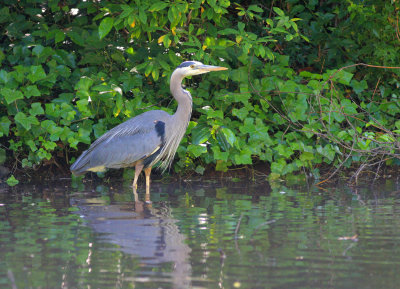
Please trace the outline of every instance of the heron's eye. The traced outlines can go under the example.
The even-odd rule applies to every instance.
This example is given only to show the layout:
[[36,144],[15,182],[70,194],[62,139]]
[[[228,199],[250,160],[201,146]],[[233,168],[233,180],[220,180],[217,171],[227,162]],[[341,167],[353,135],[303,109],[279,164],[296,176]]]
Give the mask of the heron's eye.
[[190,65],[190,68],[194,68],[196,66],[194,65]]

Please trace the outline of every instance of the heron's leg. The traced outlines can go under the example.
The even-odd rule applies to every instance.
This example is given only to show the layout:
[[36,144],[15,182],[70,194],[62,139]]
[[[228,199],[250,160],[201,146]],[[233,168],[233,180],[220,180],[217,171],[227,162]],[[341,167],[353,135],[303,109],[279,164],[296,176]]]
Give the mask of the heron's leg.
[[137,181],[140,174],[144,166],[142,162],[137,162],[135,166],[135,174],[133,184],[133,192],[135,197],[135,201],[137,201]]
[[150,167],[148,167],[144,169],[145,174],[146,178],[146,195],[145,199],[147,203],[148,203],[152,202],[150,200],[150,178],[151,170],[152,168]]

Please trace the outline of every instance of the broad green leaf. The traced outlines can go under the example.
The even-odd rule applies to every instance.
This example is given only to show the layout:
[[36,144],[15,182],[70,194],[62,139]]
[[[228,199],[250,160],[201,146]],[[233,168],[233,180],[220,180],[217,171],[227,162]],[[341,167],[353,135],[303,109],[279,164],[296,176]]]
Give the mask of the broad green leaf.
[[59,30],[58,29],[55,33],[55,43],[58,43],[64,41],[65,37],[65,33],[63,31]]
[[[248,80],[248,72],[246,67],[241,67],[237,69],[232,71],[231,74],[232,80],[243,84],[247,82]],[[251,96],[247,95],[241,94],[236,94],[233,96],[238,97],[244,97],[248,98]]]
[[117,117],[123,108],[123,102],[122,95],[118,94],[117,96],[116,94],[116,100],[113,112],[115,117]]
[[289,158],[295,152],[291,149],[292,148],[286,145],[280,144],[274,149],[278,152],[279,155],[286,157],[284,158]]
[[360,81],[360,82],[354,79],[353,79],[350,84],[351,85],[353,89],[356,94],[360,94],[363,91],[368,88],[368,85],[366,81],[364,80]]
[[229,152],[221,152],[219,147],[218,146],[214,146],[213,145],[212,150],[214,153],[214,159],[219,160],[227,161],[229,156]]
[[398,102],[383,102],[379,105],[379,109],[383,112],[387,112],[386,113],[392,116],[396,116],[395,115],[400,113],[400,108],[398,104]]
[[283,159],[279,159],[276,161],[271,163],[271,172],[276,174],[278,175],[282,175],[284,171],[284,170],[287,165],[286,161]]
[[43,46],[39,44],[40,45],[37,45],[33,48],[32,53],[32,54],[37,56],[37,58],[38,56],[39,58],[42,53],[44,49],[44,47]]
[[369,150],[370,147],[369,146],[371,142],[372,141],[368,139],[364,140],[365,139],[361,140],[358,142],[357,143],[358,147],[363,150]]
[[145,71],[145,75],[146,77],[150,75],[154,67],[154,65],[155,64],[151,63],[146,67]]
[[293,111],[291,112],[290,113],[290,118],[294,121],[302,120],[303,121],[307,120],[309,118],[308,111],[308,107],[307,96],[303,94],[297,94],[297,95],[294,101],[288,109]]
[[239,33],[238,31],[231,28],[226,28],[217,32],[222,35],[231,35],[231,34],[235,35]]
[[91,140],[90,139],[90,135],[91,131],[87,129],[83,128],[79,128],[77,138],[78,136],[79,141],[86,144],[90,144]]
[[103,135],[106,132],[106,128],[105,128],[103,123],[98,123],[93,126],[94,135],[97,139],[98,138]]
[[22,112],[18,112],[15,117],[15,121],[21,125],[27,130],[30,130],[32,125],[38,125],[39,123],[35,116],[27,116]]
[[357,104],[354,103],[348,99],[344,99],[341,101],[341,105],[345,114],[348,115],[353,115],[357,113],[356,107],[357,109]]
[[164,35],[165,37],[164,36],[162,41],[164,45],[164,47],[169,48],[172,42],[172,41],[169,36],[170,35]]
[[198,157],[203,154],[207,152],[207,147],[204,145],[197,145],[191,144],[187,147],[187,151],[191,153],[196,157]]
[[114,23],[114,19],[111,17],[105,17],[101,22],[99,26],[99,35],[100,39],[102,39],[110,32],[112,28]]
[[42,66],[40,65],[36,66],[31,66],[30,68],[30,72],[27,77],[32,83],[34,83],[45,78],[46,78],[46,74]]
[[26,144],[31,148],[29,149],[33,152],[37,151],[37,147],[35,143],[32,139],[31,139],[26,142]]
[[302,163],[301,164],[302,166],[306,166],[306,165],[308,161],[313,161],[311,160],[315,159],[315,155],[313,153],[307,152],[302,152],[299,158],[299,159]]
[[23,89],[24,95],[28,98],[32,97],[33,96],[40,96],[41,94],[41,93],[37,87],[36,85],[30,85],[24,88]]
[[319,145],[317,148],[317,152],[319,153],[331,161],[333,161],[335,157],[336,153],[334,149],[333,149],[331,144],[329,144],[324,147],[323,147]]
[[7,71],[6,71],[2,69],[1,71],[0,69],[0,80],[3,84],[7,83],[10,79],[10,76]]
[[[120,6],[120,7],[122,11],[122,13],[120,15],[121,18],[125,18],[131,16],[129,15],[135,11],[134,7],[127,5],[124,4]],[[101,17],[101,14],[100,14],[97,16]]]
[[91,86],[92,86],[94,82],[91,78],[84,76],[82,77],[81,77],[77,84],[74,86],[75,90],[77,90],[88,91]]
[[248,109],[245,107],[243,107],[239,109],[234,108],[232,111],[232,113],[233,115],[238,117],[239,119],[243,121],[247,116],[248,114]]
[[43,147],[48,151],[53,151],[57,146],[57,144],[53,141],[46,141],[42,143]]
[[280,16],[285,16],[285,14],[281,9],[277,7],[273,7],[274,12],[278,14]]
[[56,123],[54,121],[50,120],[45,120],[41,122],[41,127],[45,129],[49,132],[49,130],[48,129],[53,126],[56,126]]
[[309,78],[314,79],[321,79],[324,77],[320,74],[318,74],[312,73],[308,71],[301,71],[299,74],[300,76]]
[[251,152],[248,148],[244,148],[246,149],[241,150],[239,154],[235,154],[234,157],[236,165],[245,164],[252,164]]
[[215,111],[211,108],[207,108],[206,111],[207,115],[207,119],[212,119],[216,118],[223,119],[224,117],[223,111],[219,110]]
[[23,99],[24,98],[23,94],[19,91],[14,90],[7,88],[2,88],[0,92],[0,93],[4,98],[6,100],[7,104],[9,104],[19,99]]
[[243,123],[244,124],[239,127],[240,132],[243,132],[241,133],[252,135],[256,129],[256,127],[254,125],[254,118],[246,118]]
[[151,12],[160,11],[166,8],[170,5],[168,2],[164,2],[161,1],[157,2],[150,6],[149,11]]
[[146,13],[144,9],[140,9],[139,12],[139,20],[143,23],[141,24],[146,24],[147,22],[147,17]]
[[32,162],[31,162],[26,158],[25,157],[22,161],[22,166],[23,168],[28,167],[32,167]]
[[231,146],[222,132],[219,129],[216,134],[216,140],[217,140],[220,147],[220,148],[226,152],[231,148]]
[[81,99],[76,102],[76,106],[77,105],[79,111],[82,112],[87,112],[88,110],[88,99]]
[[229,128],[223,127],[220,130],[220,131],[224,136],[228,143],[232,146],[233,146],[236,141],[236,137],[234,133]]
[[384,135],[380,135],[377,139],[378,141],[389,142],[393,142],[395,141],[393,137],[391,135],[387,134],[382,134]]
[[30,114],[34,116],[42,114],[44,114],[44,111],[41,105],[41,103],[37,102],[36,103],[32,103],[31,107],[32,107],[29,111]]
[[203,126],[199,125],[192,129],[192,143],[196,145],[202,144],[203,143],[207,141],[211,136],[211,132],[209,127],[207,126]]
[[9,129],[11,122],[8,118],[7,116],[2,116],[0,120],[0,137],[4,135],[7,136],[9,135]]
[[256,5],[250,5],[248,8],[248,10],[251,10],[255,12],[262,13],[263,11],[264,10]]
[[238,22],[238,27],[239,31],[243,33],[244,32],[245,24],[242,22]]
[[122,63],[126,63],[126,59],[124,57],[123,53],[119,51],[114,52],[116,53],[111,54],[111,58],[117,62]]
[[330,79],[329,78],[333,75],[334,75],[333,80],[335,80],[342,84],[347,85],[349,85],[351,80],[353,76],[353,74],[344,70],[342,70],[336,73],[336,70],[328,70],[326,74],[325,72],[323,75],[324,80]]

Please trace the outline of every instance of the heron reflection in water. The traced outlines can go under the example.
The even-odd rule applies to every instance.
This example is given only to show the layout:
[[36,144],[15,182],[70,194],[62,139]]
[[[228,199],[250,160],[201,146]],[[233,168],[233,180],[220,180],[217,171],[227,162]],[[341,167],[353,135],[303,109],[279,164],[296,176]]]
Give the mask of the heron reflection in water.
[[170,88],[172,94],[178,103],[178,106],[175,114],[171,115],[164,111],[160,110],[147,111],[115,127],[103,135],[92,144],[74,163],[70,168],[73,174],[77,175],[81,175],[88,171],[95,172],[103,171],[107,168],[114,168],[135,167],[135,174],[133,184],[133,190],[136,194],[137,186],[137,180],[142,170],[144,170],[146,179],[146,200],[150,200],[150,175],[152,167],[160,162],[160,167],[164,170],[170,166],[180,142],[185,133],[191,116],[192,108],[192,98],[190,92],[182,88],[182,81],[186,76],[197,75],[214,71],[228,70],[224,67],[206,65],[200,62],[194,61],[185,61],[177,67],[171,75]]
[[[89,193],[83,197],[76,195],[70,199],[71,205],[79,209],[75,213],[83,218],[95,233],[97,246],[95,251],[90,246],[87,261],[90,272],[104,269],[95,262],[108,262],[104,257],[104,251],[109,250],[109,246],[100,247],[103,243],[114,244],[113,249],[121,253],[119,262],[123,263],[128,259],[137,260],[141,265],[137,269],[127,268],[121,271],[122,265],[117,272],[104,271],[100,274],[113,273],[106,276],[111,279],[134,287],[143,282],[168,282],[175,288],[192,288],[192,268],[190,262],[191,249],[186,243],[186,236],[181,233],[177,224],[178,220],[174,218],[171,206],[166,202],[148,204],[141,202],[135,202],[134,206],[129,202],[124,203],[112,201],[109,203],[97,194]],[[170,268],[167,272],[157,270],[153,272],[150,279],[148,273],[157,267]]]

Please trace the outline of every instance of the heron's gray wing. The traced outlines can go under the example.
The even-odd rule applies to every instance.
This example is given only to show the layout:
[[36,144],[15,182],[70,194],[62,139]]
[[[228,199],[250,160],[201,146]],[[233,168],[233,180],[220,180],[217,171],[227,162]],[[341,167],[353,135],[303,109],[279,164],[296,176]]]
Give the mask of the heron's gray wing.
[[165,123],[170,119],[170,115],[166,112],[157,110],[146,112],[123,123],[115,127],[96,140],[77,160],[71,167],[71,171],[75,174],[81,174],[88,170],[99,171],[108,168],[118,168],[128,166],[157,152],[163,145],[165,130]]

